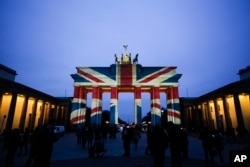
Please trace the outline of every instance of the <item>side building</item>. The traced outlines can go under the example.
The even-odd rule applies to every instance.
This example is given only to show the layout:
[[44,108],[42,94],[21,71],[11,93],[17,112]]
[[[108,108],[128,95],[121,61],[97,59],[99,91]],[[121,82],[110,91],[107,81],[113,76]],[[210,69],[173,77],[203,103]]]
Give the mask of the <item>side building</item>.
[[31,88],[19,83],[15,82],[16,71],[13,70],[5,66],[0,64],[0,133],[2,133],[4,129],[11,129],[18,128],[22,130],[26,128],[30,130],[34,130],[38,126],[45,124],[50,118],[56,119],[58,125],[64,125],[67,129],[69,126],[69,117],[71,109],[71,103],[72,97],[54,97],[52,96]]
[[240,80],[229,84],[208,93],[196,98],[180,98],[180,104],[182,116],[182,120],[183,126],[187,127],[189,131],[199,131],[202,127],[206,126],[212,129],[217,129],[222,131],[229,135],[234,135],[242,136],[249,135],[250,129],[250,65],[244,69],[239,70]]

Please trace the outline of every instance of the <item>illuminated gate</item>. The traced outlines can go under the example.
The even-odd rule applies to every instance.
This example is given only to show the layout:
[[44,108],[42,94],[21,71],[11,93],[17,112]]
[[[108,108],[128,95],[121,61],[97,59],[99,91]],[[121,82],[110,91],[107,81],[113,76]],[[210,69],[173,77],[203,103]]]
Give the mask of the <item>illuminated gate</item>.
[[151,121],[153,125],[159,124],[161,121],[161,114],[160,93],[162,92],[166,93],[167,109],[167,116],[169,121],[173,121],[176,125],[181,123],[181,116],[179,107],[178,82],[182,74],[176,74],[176,67],[172,66],[168,67],[144,67],[138,63],[137,65],[138,53],[135,57],[133,61],[131,61],[131,54],[126,53],[127,46],[124,45],[125,51],[120,60],[116,56],[116,63],[111,65],[108,67],[76,67],[77,73],[71,75],[74,80],[74,95],[72,103],[71,122],[73,124],[85,123],[85,120],[87,95],[88,91],[92,93],[91,113],[91,124],[101,125],[102,103],[102,92],[110,92],[111,96],[110,109],[110,124],[118,124],[118,96],[119,92],[134,92],[134,105],[135,124],[141,123],[142,112],[141,101],[141,92],[149,92],[151,99]]

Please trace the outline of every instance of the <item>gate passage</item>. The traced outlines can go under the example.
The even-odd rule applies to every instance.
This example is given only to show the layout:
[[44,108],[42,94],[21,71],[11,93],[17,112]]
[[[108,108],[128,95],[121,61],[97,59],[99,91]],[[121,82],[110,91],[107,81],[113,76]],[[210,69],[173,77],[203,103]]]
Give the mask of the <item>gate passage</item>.
[[[106,92],[110,92],[111,97],[110,106],[110,124],[118,124],[118,96],[119,92],[130,92],[134,93],[134,105],[135,124],[140,124],[142,117],[141,94],[143,92],[149,92],[151,100],[151,123],[154,125],[159,124],[161,120],[161,114],[160,93],[166,93],[167,111],[167,115],[162,115],[167,117],[168,121],[172,121],[176,124],[181,124],[181,118],[179,105],[178,80],[181,78],[182,74],[176,74],[176,66],[162,67],[144,67],[138,63],[138,53],[136,56],[136,61],[131,62],[131,54],[123,53],[121,60],[116,60],[114,65],[113,63],[108,67],[76,67],[77,71],[76,73],[71,75],[74,80],[74,95],[72,103],[72,110],[70,119],[72,124],[84,123],[85,121],[87,93],[92,93],[91,113],[90,124],[101,125],[102,105],[102,93]],[[114,56],[118,59],[116,55]]]

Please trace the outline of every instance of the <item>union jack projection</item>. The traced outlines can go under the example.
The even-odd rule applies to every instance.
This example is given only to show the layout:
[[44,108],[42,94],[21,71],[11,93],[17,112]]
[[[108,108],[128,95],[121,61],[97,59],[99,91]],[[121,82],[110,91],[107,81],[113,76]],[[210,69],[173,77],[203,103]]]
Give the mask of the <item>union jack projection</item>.
[[91,115],[91,123],[96,124],[101,124],[102,100],[102,92],[111,92],[110,109],[110,123],[116,124],[118,119],[117,103],[118,99],[118,92],[134,92],[135,98],[135,123],[140,123],[141,119],[141,92],[149,92],[151,95],[151,118],[152,124],[156,124],[160,122],[161,116],[160,92],[165,92],[167,95],[167,114],[168,119],[177,124],[181,123],[180,122],[179,100],[178,91],[178,81],[182,74],[176,74],[176,67],[144,67],[139,64],[113,64],[109,67],[76,67],[77,73],[71,75],[74,80],[74,95],[72,103],[71,122],[72,124],[85,123],[86,103],[86,95],[88,92],[92,92]]

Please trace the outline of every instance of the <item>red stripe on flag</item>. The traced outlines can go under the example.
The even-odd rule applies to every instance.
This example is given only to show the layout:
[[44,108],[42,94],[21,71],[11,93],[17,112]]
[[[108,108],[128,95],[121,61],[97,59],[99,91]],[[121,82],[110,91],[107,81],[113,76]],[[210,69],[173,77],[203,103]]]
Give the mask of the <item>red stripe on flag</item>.
[[99,83],[103,83],[103,81],[97,78],[92,75],[90,75],[90,74],[85,72],[78,69],[77,72],[78,73],[85,76],[86,77],[94,81]]
[[118,99],[118,91],[117,87],[111,87],[111,99]]
[[70,120],[70,121],[72,124],[78,121],[85,120],[85,115],[82,115],[75,117]]
[[134,92],[135,96],[135,99],[141,99],[141,87],[135,87],[135,94]]
[[181,115],[178,113],[171,111],[168,110],[167,113],[168,111],[168,116],[176,117],[177,118],[181,119]]
[[132,86],[132,66],[131,64],[125,65],[124,64],[120,66],[120,82],[121,86]]
[[160,88],[158,87],[153,87],[151,91],[151,95],[153,100],[160,99]]
[[145,83],[150,81],[160,76],[161,75],[169,72],[176,68],[177,67],[170,67],[168,68],[167,68],[162,71],[156,73],[148,77],[141,81],[139,82],[141,83]]
[[91,110],[91,115],[97,112],[101,112],[102,111],[102,107],[96,107],[92,109]]
[[80,87],[74,87],[74,98],[79,98],[79,91]]
[[160,104],[156,103],[154,103],[153,102],[152,107],[160,109],[161,108]]
[[179,96],[178,87],[172,87],[173,91],[173,96],[174,100],[175,98],[179,98]]

